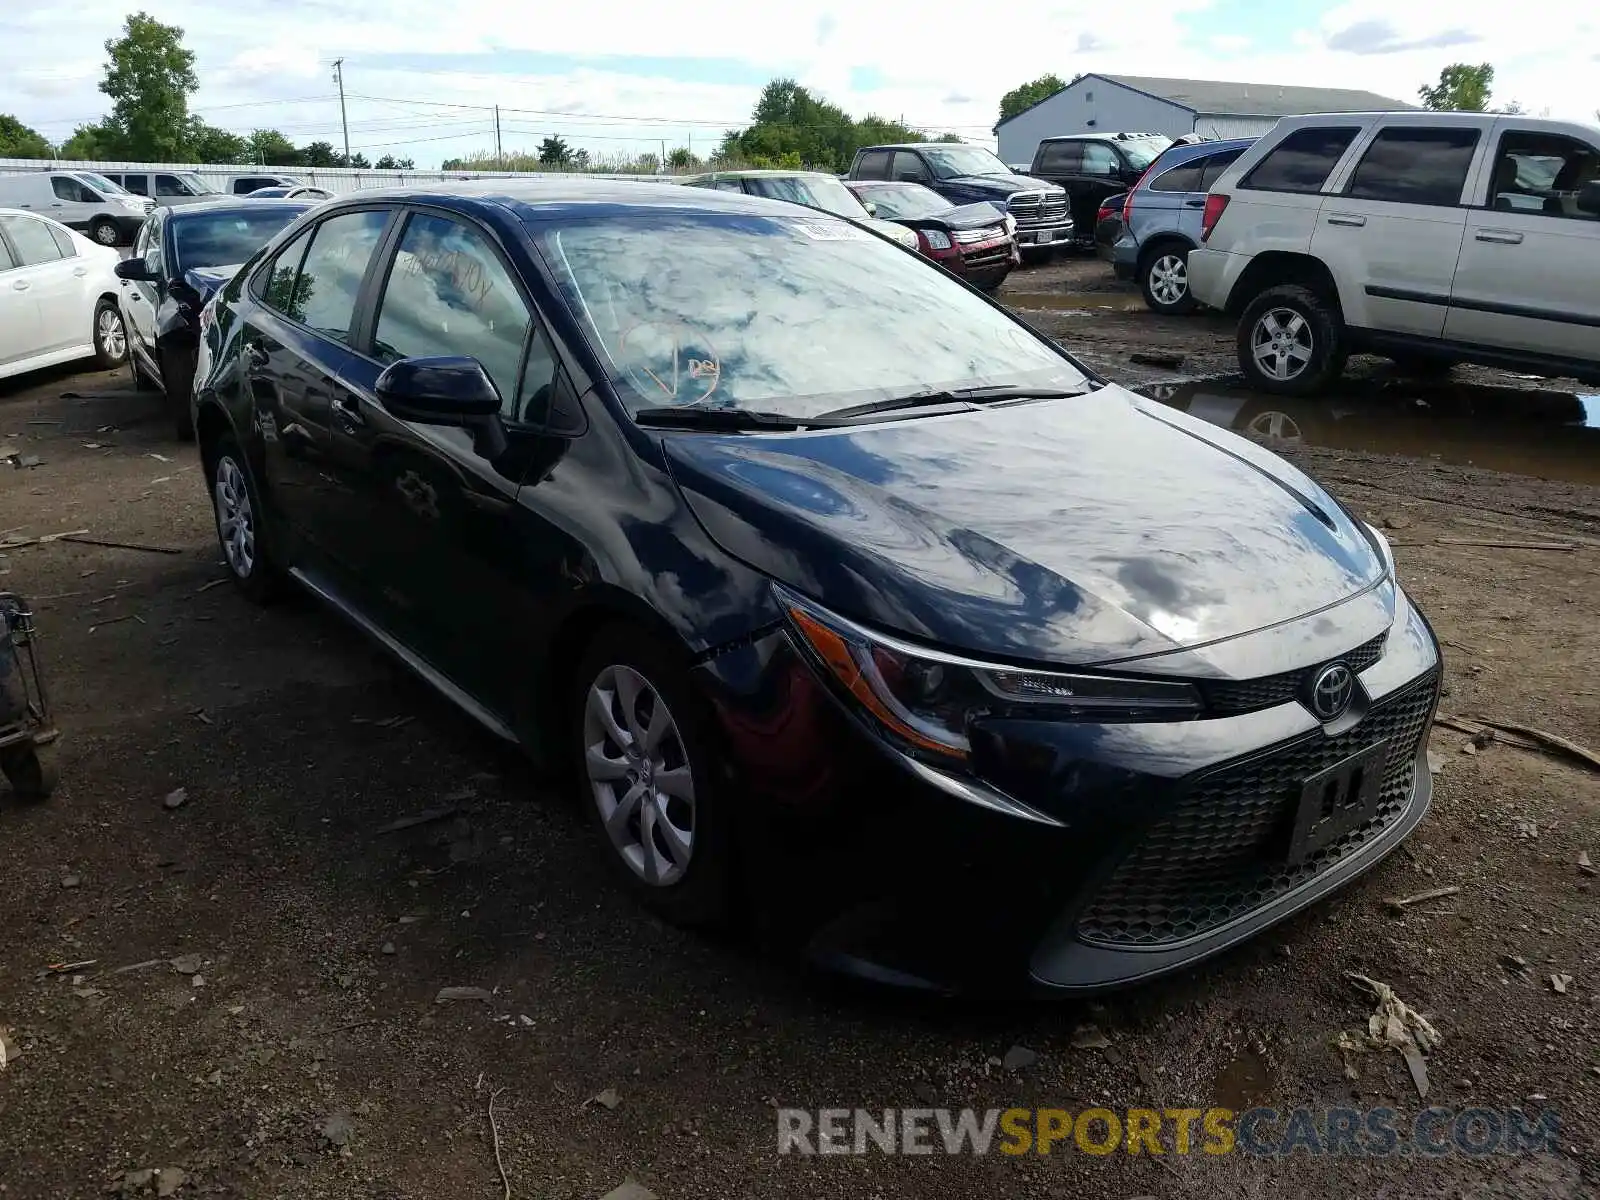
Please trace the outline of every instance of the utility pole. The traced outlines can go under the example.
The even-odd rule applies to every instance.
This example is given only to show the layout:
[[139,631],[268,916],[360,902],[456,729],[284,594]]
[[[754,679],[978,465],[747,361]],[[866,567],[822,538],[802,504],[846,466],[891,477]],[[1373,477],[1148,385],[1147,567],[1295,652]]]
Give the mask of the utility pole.
[[665,173],[667,169],[667,156],[665,146],[665,140],[661,139],[661,155],[658,164],[657,174]]
[[499,109],[497,103],[494,107],[495,139],[497,169],[505,171],[502,147]]
[[343,59],[339,58],[333,61],[334,81],[338,84],[341,113],[341,121],[343,129],[344,159],[345,166],[349,167],[351,159],[342,72],[342,65]]

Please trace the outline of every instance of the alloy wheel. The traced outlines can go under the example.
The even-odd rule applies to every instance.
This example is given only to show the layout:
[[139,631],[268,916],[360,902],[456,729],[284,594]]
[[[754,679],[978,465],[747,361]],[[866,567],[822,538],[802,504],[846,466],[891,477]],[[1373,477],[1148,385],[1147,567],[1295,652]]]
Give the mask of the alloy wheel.
[[662,695],[641,672],[623,664],[604,667],[588,689],[583,720],[584,763],[594,800],[613,848],[642,881],[657,888],[678,883],[687,871],[694,847],[696,804],[694,783],[682,734]]
[[1313,356],[1314,344],[1310,323],[1299,313],[1287,307],[1276,307],[1265,310],[1258,319],[1252,334],[1251,348],[1255,364],[1266,377],[1282,382],[1293,380],[1306,370]]
[[214,493],[219,538],[229,566],[240,579],[248,579],[255,566],[256,556],[254,518],[248,486],[242,469],[231,456],[225,455],[218,462],[215,476]]
[[95,241],[100,245],[112,247],[116,246],[119,239],[117,227],[109,222],[102,222],[94,227],[92,234]]
[[1303,440],[1303,434],[1297,422],[1289,414],[1276,410],[1261,412],[1248,423],[1247,430],[1251,434],[1272,440],[1299,443]]
[[110,360],[120,362],[125,359],[127,352],[127,339],[121,315],[115,308],[105,307],[100,310],[96,322],[96,337],[103,355]]
[[1180,303],[1188,293],[1186,260],[1182,255],[1168,253],[1161,256],[1152,264],[1149,274],[1150,291],[1157,301],[1168,306]]

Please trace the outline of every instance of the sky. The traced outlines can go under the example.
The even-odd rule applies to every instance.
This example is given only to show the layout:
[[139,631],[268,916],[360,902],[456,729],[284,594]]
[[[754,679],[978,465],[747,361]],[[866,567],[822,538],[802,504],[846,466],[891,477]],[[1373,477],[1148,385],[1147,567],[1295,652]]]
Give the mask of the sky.
[[[530,6],[509,22],[496,0],[280,0],[270,4],[143,0],[146,12],[183,29],[201,83],[191,111],[235,133],[275,127],[297,142],[342,140],[332,62],[343,57],[351,151],[414,158],[419,167],[494,145],[492,105],[499,104],[505,150],[530,149],[554,133],[600,157],[688,144],[702,153],[747,119],[763,83],[788,75],[858,117],[870,112],[990,144],[1001,95],[1040,74],[1116,73],[1365,89],[1408,102],[1449,63],[1489,61],[1496,67],[1495,104],[1519,101],[1531,113],[1596,122],[1600,97],[1600,9],[1563,0],[1459,0],[1445,7],[1413,0],[1143,0],[1134,8],[1077,0],[1022,0],[980,8],[903,0],[788,0],[782,7],[743,0],[587,0],[583,4]],[[57,143],[107,110],[99,85],[106,40],[119,35],[127,0],[9,0],[0,6],[0,106]]]

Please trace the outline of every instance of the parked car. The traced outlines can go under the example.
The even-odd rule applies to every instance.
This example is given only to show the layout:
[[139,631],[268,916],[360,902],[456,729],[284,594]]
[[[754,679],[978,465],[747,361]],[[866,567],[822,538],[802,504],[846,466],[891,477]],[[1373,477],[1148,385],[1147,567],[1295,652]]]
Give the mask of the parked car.
[[274,186],[264,187],[248,193],[249,198],[297,199],[302,200],[319,201],[332,198],[336,194],[323,188],[307,185],[294,185],[290,186]]
[[1061,187],[1068,195],[1073,222],[1087,235],[1100,204],[1110,196],[1127,191],[1159,155],[1171,144],[1171,139],[1162,134],[1122,132],[1067,135],[1043,139],[1037,146],[1029,175]]
[[1256,139],[1176,143],[1160,155],[1125,196],[1121,218],[1121,229],[1111,254],[1117,276],[1139,282],[1147,306],[1158,313],[1171,314],[1191,312],[1197,305],[1188,288],[1187,263],[1188,253],[1199,243],[1207,192],[1220,176]]
[[1188,258],[1189,285],[1196,299],[1239,318],[1237,345],[1241,370],[1256,387],[1279,394],[1308,394],[1336,380],[1351,352],[1377,353],[1423,370],[1467,362],[1600,383],[1600,288],[1600,128],[1517,115],[1404,112],[1287,117],[1218,177],[1204,205],[1200,246]]
[[731,171],[682,178],[677,182],[690,186],[761,196],[796,204],[842,217],[861,225],[911,250],[920,250],[920,243],[915,234],[896,223],[877,219],[838,178],[819,172],[769,170]]
[[1427,623],[1396,582],[1388,544],[1312,480],[1259,446],[1106,383],[1015,316],[846,220],[743,194],[638,182],[499,179],[491,187],[430,185],[334,199],[279,235],[216,294],[200,357],[194,419],[223,555],[242,594],[261,601],[290,579],[335,607],[495,734],[573,772],[603,855],[639,900],[675,922],[717,922],[761,906],[816,962],[909,985],[1009,978],[1079,992],[1174,972],[1275,924],[1376,864],[1417,825],[1430,800],[1424,745],[1439,685],[1439,653]]
[[134,376],[163,391],[176,435],[184,441],[193,437],[190,402],[203,308],[215,290],[277,233],[313,205],[308,202],[235,197],[174,210],[158,209],[152,212],[136,238],[131,256],[115,265],[122,318],[127,333]]
[[1127,194],[1121,194],[1110,197],[1102,202],[1096,214],[1095,225],[1095,239],[1097,255],[1104,261],[1114,264],[1114,248],[1123,231],[1122,210]]
[[131,195],[109,180],[92,172],[35,172],[0,176],[0,207],[32,212],[56,220],[70,229],[84,232],[99,245],[113,247],[129,241],[152,206],[150,202]]
[[305,179],[296,176],[277,174],[236,175],[229,182],[228,191],[235,195],[248,195],[264,188],[287,188],[305,186]]
[[126,339],[116,300],[117,287],[113,269],[119,257],[117,251],[99,245],[68,229],[64,224],[38,214],[0,208],[0,378],[93,356],[100,368],[111,369],[126,358]]
[[998,288],[1020,259],[1014,236],[1015,222],[1003,206],[990,202],[954,207],[938,194],[919,184],[888,182],[850,182],[847,187],[879,217],[905,226],[916,234],[921,252],[982,290],[991,291]]
[[176,207],[217,199],[224,193],[192,171],[108,171],[101,174],[134,195],[150,198],[157,207]]
[[855,181],[891,181],[923,184],[957,206],[989,201],[1004,205],[1016,222],[1015,238],[1025,258],[1048,258],[1056,245],[1073,241],[1074,224],[1067,210],[1067,196],[1060,188],[1039,179],[1015,174],[994,154],[982,147],[958,143],[920,143],[866,147],[858,151],[846,178]]

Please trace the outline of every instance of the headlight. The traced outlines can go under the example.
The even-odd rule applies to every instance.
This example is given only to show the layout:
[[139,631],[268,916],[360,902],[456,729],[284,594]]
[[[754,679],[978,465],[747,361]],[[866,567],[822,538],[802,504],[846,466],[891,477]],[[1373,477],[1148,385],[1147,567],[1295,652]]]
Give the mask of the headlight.
[[920,244],[916,233],[912,230],[902,227],[897,227],[894,237],[900,244],[911,250],[920,250]]
[[926,239],[930,248],[938,250],[945,250],[950,248],[952,244],[951,239],[942,231],[930,229],[923,231],[923,235]]
[[985,663],[914,646],[864,628],[774,585],[775,593],[801,643],[838,686],[891,739],[912,752],[947,762],[963,762],[970,756],[969,728],[974,719],[1023,710],[1069,720],[1087,716],[1108,719],[1160,716],[1169,719],[1200,711],[1199,693],[1189,684],[1104,675],[1036,671]]

